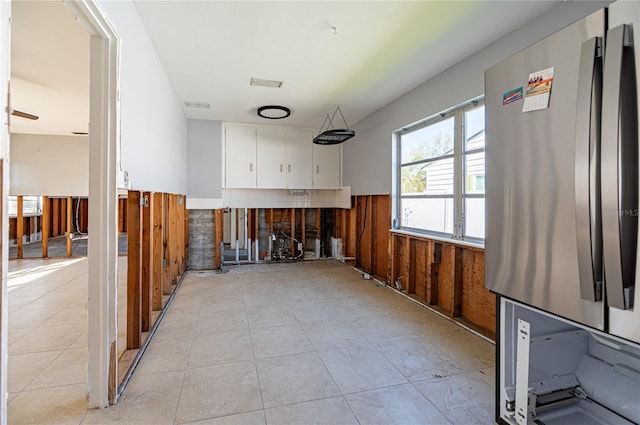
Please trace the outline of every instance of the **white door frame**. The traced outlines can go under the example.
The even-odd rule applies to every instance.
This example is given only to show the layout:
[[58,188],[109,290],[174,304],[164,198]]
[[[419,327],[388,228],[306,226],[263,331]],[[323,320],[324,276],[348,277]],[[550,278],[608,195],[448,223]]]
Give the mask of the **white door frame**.
[[[90,74],[89,175],[89,231],[91,238],[88,248],[88,351],[89,355],[87,385],[89,408],[101,408],[117,402],[117,322],[117,173],[119,138],[119,36],[94,0],[64,0],[65,3],[90,35]],[[6,210],[9,181],[8,85],[10,73],[10,27],[11,1],[0,1],[0,94],[1,104],[8,109],[2,115],[3,126],[0,132],[0,158],[4,159],[3,175],[2,218],[2,281],[0,297],[0,424],[7,424],[7,308],[8,222]]]
[[0,136],[0,158],[3,162],[2,173],[2,186],[1,197],[2,209],[1,218],[2,222],[1,247],[1,277],[0,300],[0,425],[7,425],[7,409],[8,337],[7,271],[8,267],[8,236],[9,230],[7,210],[9,187],[9,159],[8,155],[9,143],[9,92],[11,29],[10,25],[11,1],[0,1],[0,53],[0,91],[0,105],[2,105]]
[[117,270],[117,172],[119,136],[119,36],[94,0],[65,1],[81,24],[86,28],[90,35],[90,112],[89,135],[89,230],[90,240],[88,246],[88,348],[89,355],[87,388],[89,408],[101,408],[117,402]]

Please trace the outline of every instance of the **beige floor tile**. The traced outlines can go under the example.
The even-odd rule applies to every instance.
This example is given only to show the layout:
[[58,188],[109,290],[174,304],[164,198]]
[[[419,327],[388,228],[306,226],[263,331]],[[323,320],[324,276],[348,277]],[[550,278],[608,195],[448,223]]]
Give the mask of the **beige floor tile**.
[[439,338],[438,349],[449,357],[460,366],[460,371],[463,372],[473,371],[495,366],[495,346],[489,343],[482,338],[469,332],[464,331],[455,333],[449,338]]
[[411,384],[403,385],[346,395],[345,398],[350,407],[361,425],[386,425],[391,424],[414,425],[423,425],[428,424],[439,425],[452,424],[449,420],[444,416],[418,391]]
[[355,342],[366,343],[367,340],[362,333],[354,326],[351,323],[335,320],[333,321],[316,321],[308,323],[302,325],[302,327],[313,346],[318,350],[323,350],[348,346]]
[[46,325],[49,320],[62,310],[63,307],[54,306],[46,308],[31,308],[29,304],[17,312],[10,315],[8,319],[8,327],[10,331],[17,329],[33,329],[42,325]]
[[355,343],[347,347],[319,351],[320,357],[343,394],[407,383],[406,378],[370,344]]
[[253,361],[235,363],[198,368],[188,369],[185,375],[183,387],[176,415],[176,422],[181,423],[259,410],[263,408],[257,374]]
[[256,411],[221,417],[208,419],[202,421],[190,422],[189,425],[266,425],[265,415],[263,410],[258,410]]
[[73,348],[77,348],[88,347],[88,335],[86,331],[85,331],[69,346],[69,349]]
[[8,333],[8,346],[10,346],[29,333],[31,331],[28,329],[10,329]]
[[249,327],[253,329],[278,326],[289,325],[293,324],[297,322],[296,316],[286,308],[276,307],[268,305],[266,306],[260,306],[247,308],[247,314]]
[[379,350],[405,377],[411,381],[418,381],[452,375],[468,371],[465,367],[454,359],[446,352],[439,349],[440,339],[429,341],[419,338],[408,338],[406,339],[394,340],[393,343],[378,343],[376,345]]
[[49,351],[42,352],[13,355],[8,356],[8,391],[13,393],[22,391],[28,385],[60,355],[63,351]]
[[184,371],[154,374],[150,375],[133,375],[117,405],[105,409],[89,411],[83,424],[141,424],[160,425],[173,423],[184,376]]
[[75,384],[83,384],[86,382],[88,358],[88,352],[86,348],[75,348],[73,349],[67,349],[52,362],[25,388],[29,390],[64,385]]
[[257,359],[315,351],[302,328],[296,324],[266,328],[252,329],[251,336],[255,358]]
[[296,424],[317,425],[359,425],[357,421],[343,397],[334,397],[273,408],[265,410],[268,425],[292,425]]
[[201,333],[223,332],[248,329],[248,321],[244,308],[236,308],[232,310],[226,310],[222,312],[216,311],[210,311],[203,308],[201,311],[197,325],[196,332]]
[[21,392],[12,400],[8,412],[8,423],[13,425],[28,424],[46,425],[51,424],[80,424],[86,413],[86,384],[72,385]]
[[364,336],[369,342],[373,343],[384,342],[398,339],[407,338],[415,336],[415,332],[410,328],[401,323],[392,320],[391,313],[385,315],[381,315],[357,318],[351,322]]
[[172,371],[184,371],[187,367],[193,338],[192,334],[168,337],[163,339],[158,337],[158,332],[156,334],[145,351],[135,371],[135,374],[153,374]]
[[253,356],[252,345],[250,335],[248,330],[235,331],[218,333],[201,333],[196,335],[193,341],[189,358],[188,367],[198,367],[242,361],[253,360]]
[[317,354],[313,352],[270,358],[257,361],[257,369],[265,408],[273,407],[339,395],[340,391]]
[[456,375],[440,379],[415,383],[415,387],[438,409],[454,424],[469,422],[469,418],[474,418],[477,424],[491,424],[494,419],[494,395],[492,387],[483,380],[472,373]]
[[32,330],[31,332],[12,345],[9,349],[10,354],[18,354],[47,351],[59,350],[63,350],[69,347],[84,331],[82,327],[72,326],[42,326]]
[[474,376],[475,375],[491,386],[495,388],[495,381],[496,377],[495,375],[496,371],[496,367],[489,367],[489,368],[478,370],[473,372]]

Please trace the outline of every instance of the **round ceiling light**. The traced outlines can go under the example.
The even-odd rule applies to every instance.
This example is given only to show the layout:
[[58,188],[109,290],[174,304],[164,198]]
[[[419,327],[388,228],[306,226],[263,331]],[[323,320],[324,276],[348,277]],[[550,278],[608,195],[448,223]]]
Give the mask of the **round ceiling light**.
[[277,105],[268,105],[257,108],[257,115],[263,118],[270,119],[283,119],[289,117],[291,113],[290,109],[286,107]]

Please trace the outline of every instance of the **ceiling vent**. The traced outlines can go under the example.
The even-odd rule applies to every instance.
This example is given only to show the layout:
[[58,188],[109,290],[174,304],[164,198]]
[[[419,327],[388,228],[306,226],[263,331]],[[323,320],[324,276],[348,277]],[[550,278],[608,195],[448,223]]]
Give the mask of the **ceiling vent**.
[[281,88],[284,83],[283,81],[267,80],[265,79],[251,78],[250,83],[250,85],[255,86],[274,88]]
[[191,108],[207,109],[211,109],[211,104],[209,103],[199,102],[189,101],[185,101],[185,106]]

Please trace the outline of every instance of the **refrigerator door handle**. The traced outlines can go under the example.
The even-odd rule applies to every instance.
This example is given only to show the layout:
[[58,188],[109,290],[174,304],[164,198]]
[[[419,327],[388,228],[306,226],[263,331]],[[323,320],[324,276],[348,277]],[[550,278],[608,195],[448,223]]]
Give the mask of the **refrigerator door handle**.
[[602,37],[593,37],[582,44],[579,67],[576,120],[575,171],[576,235],[581,298],[592,301],[601,301],[603,273],[602,266],[602,239],[600,193],[599,187],[600,175],[600,126],[602,91]]
[[635,62],[632,47],[631,27],[626,24],[608,30],[606,38],[607,42],[604,66],[602,114],[601,179],[604,268],[606,293],[609,306],[624,310],[633,308],[633,295],[635,276],[638,224],[638,153]]

